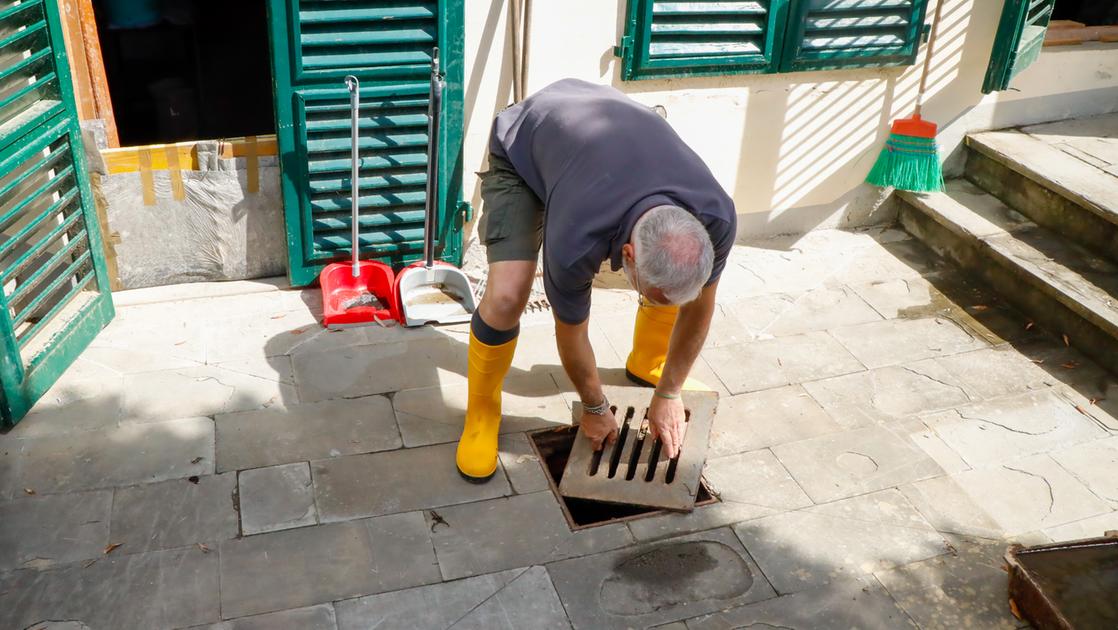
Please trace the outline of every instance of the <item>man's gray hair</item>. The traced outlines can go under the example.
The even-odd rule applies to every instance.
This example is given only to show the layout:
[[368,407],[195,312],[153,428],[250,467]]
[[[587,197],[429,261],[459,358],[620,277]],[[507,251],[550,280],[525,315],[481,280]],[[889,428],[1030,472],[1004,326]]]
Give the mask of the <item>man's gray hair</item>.
[[636,270],[642,286],[659,288],[672,304],[685,304],[697,298],[711,273],[714,259],[713,245],[705,227],[694,215],[677,206],[664,205],[655,207],[645,213],[637,222],[634,228],[633,240],[636,251]]

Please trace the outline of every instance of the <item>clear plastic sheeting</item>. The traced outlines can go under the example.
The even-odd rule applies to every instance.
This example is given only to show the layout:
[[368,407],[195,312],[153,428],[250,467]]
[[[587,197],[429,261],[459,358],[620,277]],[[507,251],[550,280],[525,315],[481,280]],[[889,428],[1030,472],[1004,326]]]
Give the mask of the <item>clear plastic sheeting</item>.
[[257,191],[251,193],[245,158],[221,158],[219,141],[204,141],[196,144],[198,170],[154,170],[112,174],[101,178],[101,188],[106,201],[110,258],[114,255],[120,288],[128,289],[197,281],[240,280],[280,275],[286,273],[286,247],[278,162],[275,156],[258,156]]

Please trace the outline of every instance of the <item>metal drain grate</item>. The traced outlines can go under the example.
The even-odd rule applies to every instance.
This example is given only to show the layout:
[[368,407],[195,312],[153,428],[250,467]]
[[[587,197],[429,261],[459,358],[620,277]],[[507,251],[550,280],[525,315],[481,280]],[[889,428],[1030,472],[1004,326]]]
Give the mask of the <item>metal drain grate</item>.
[[[670,460],[663,454],[660,441],[651,439],[648,432],[647,410],[651,391],[645,388],[625,387],[606,388],[606,394],[620,423],[620,430],[617,442],[595,452],[580,428],[560,483],[560,493],[567,497],[685,511],[693,510],[707,453],[711,426],[717,403],[717,394],[713,392],[685,392],[683,398],[687,416],[682,447],[676,458]],[[576,420],[581,416],[581,406],[576,404],[574,410]]]

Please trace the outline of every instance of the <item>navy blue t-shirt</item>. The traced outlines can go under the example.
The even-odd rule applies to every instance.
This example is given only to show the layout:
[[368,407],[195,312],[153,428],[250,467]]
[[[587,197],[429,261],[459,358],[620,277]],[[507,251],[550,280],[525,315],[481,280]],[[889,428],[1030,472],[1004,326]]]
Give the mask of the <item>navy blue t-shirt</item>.
[[719,278],[736,236],[736,213],[733,202],[704,163],[659,115],[613,88],[570,78],[552,84],[522,102],[499,113],[493,125],[490,152],[509,161],[544,204],[544,274],[546,294],[561,322],[578,325],[589,316],[592,279],[607,259],[615,271],[622,267],[621,246],[629,241],[633,226],[644,212],[659,205],[676,205],[694,214],[706,228],[714,245],[715,261],[708,284]]

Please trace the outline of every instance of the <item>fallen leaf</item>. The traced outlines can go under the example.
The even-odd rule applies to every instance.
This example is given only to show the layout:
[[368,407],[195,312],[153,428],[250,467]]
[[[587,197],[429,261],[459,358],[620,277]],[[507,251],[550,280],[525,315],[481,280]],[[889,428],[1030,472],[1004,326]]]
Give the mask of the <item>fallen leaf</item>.
[[1036,324],[1032,321],[1028,321],[1025,326],[1025,330],[1031,330],[1035,325]]
[[35,489],[29,488],[25,488],[24,491],[27,495],[35,495],[36,493]]
[[96,558],[89,560],[82,564],[83,568],[87,568],[91,566],[98,561],[97,560]]
[[1080,413],[1085,416],[1090,417],[1090,416],[1079,404],[1075,405],[1075,409]]
[[197,464],[202,461],[205,458],[200,456],[196,457],[191,460],[191,464]]
[[185,340],[172,344],[175,346],[180,346],[186,343],[186,340]]
[[306,331],[303,329],[295,329],[290,331],[290,334],[295,335],[299,335]]
[[199,476],[191,476],[187,478],[189,482],[194,484],[198,484],[200,479]]
[[989,306],[980,304],[972,306],[972,310],[979,311],[977,312],[982,312],[988,310]]
[[275,315],[271,316],[271,319],[274,320],[280,319],[285,317],[287,315],[283,313],[282,313]]
[[201,552],[202,550],[202,553],[208,553],[210,552],[210,548],[206,545],[202,543],[196,543],[196,545]]
[[1014,615],[1015,618],[1019,619],[1023,619],[1022,615],[1020,611],[1016,602],[1012,598],[1009,601],[1010,612]]
[[1063,334],[1062,337],[1063,341],[1065,344],[1065,346],[1070,347],[1070,340],[1067,334]]
[[1035,364],[1039,365],[1044,363],[1044,359],[1032,359],[1031,361]]
[[123,545],[125,543],[111,543],[103,550],[105,555],[112,553],[115,549]]
[[1091,405],[1097,405],[1098,402],[1104,401],[1107,399],[1103,398],[1093,398],[1089,401]]
[[1075,361],[1069,361],[1062,364],[1060,366],[1066,369],[1074,369],[1078,367],[1078,363]]

